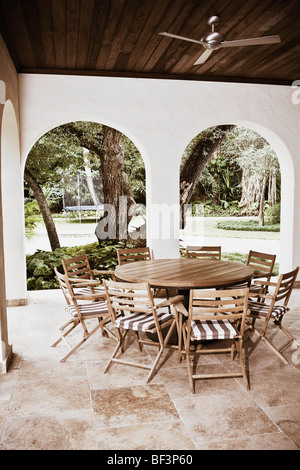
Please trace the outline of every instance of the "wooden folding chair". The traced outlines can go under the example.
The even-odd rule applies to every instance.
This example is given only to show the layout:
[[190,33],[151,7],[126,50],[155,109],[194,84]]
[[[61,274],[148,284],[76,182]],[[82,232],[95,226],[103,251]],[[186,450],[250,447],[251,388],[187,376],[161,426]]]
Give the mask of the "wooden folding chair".
[[[276,255],[250,250],[248,256],[246,264],[254,269],[254,279],[264,279],[269,282],[273,274],[273,270],[275,262]],[[256,284],[252,282],[250,286],[250,294],[258,292],[260,288]]]
[[[175,305],[176,312],[181,313],[179,321],[179,339],[183,334],[184,346],[184,351],[179,350],[180,355],[184,352],[186,358],[191,391],[195,394],[195,380],[202,379],[232,377],[243,377],[248,390],[249,384],[242,352],[248,301],[249,289],[245,289],[225,290],[191,290],[189,300],[189,311],[187,311],[182,304]],[[232,361],[236,350],[238,354],[241,371],[229,373],[229,372],[202,374],[193,373],[193,367],[191,363],[192,356],[205,354],[230,353]],[[204,345],[213,340],[216,341],[214,349],[209,344],[207,348]],[[218,346],[226,341],[228,343],[223,347]],[[191,345],[194,345],[194,350],[191,349]],[[197,364],[198,368],[202,366]]]
[[[117,252],[118,264],[121,265],[126,264],[131,262],[152,260],[150,249],[148,246],[143,248],[123,249],[118,249]],[[158,288],[159,289],[155,289],[154,294],[155,297],[164,297],[169,298],[169,292],[167,289],[163,289]],[[164,290],[166,293],[164,296],[162,290]]]
[[221,246],[187,246],[186,249],[186,258],[190,258],[209,259],[216,259],[220,260],[221,258]]
[[[155,304],[150,286],[146,283],[123,283],[111,281],[104,281],[104,285],[106,292],[108,308],[111,316],[111,320],[115,327],[118,343],[108,363],[105,368],[105,373],[113,362],[130,366],[144,368],[150,370],[146,382],[147,383],[151,380],[156,371],[161,356],[177,323],[177,316],[170,313],[166,307],[171,306],[183,299],[183,296],[177,296],[159,303]],[[142,344],[157,344],[159,349],[155,359],[152,365],[130,361],[117,357],[120,350],[123,354],[124,341],[127,335],[130,330],[133,331],[137,339],[140,352]],[[156,342],[140,338],[139,332],[156,334],[158,341]],[[163,340],[162,330],[168,328],[165,338]]]
[[117,249],[117,254],[118,264],[121,265],[125,264],[125,263],[138,261],[151,260],[151,256],[150,249],[149,247],[143,247],[143,248],[121,249]]
[[103,285],[101,285],[102,281],[95,280],[95,275],[101,276],[108,276],[114,280],[115,280],[114,271],[104,270],[92,270],[87,256],[86,254],[82,254],[66,259],[62,259],[62,265],[65,273],[67,277],[73,280],[72,284],[76,294],[97,294],[102,295],[103,299],[105,299],[105,291]]
[[[249,315],[252,319],[251,328],[252,332],[256,332],[277,356],[286,364],[288,364],[288,362],[281,353],[283,350],[293,342],[298,346],[300,346],[300,342],[286,329],[282,325],[282,320],[285,313],[289,311],[288,304],[294,284],[298,275],[299,267],[287,273],[280,275],[277,282],[255,280],[254,283],[259,287],[259,292],[257,295],[258,301],[250,299],[248,303]],[[265,337],[270,320],[273,320],[274,324],[289,338],[289,341],[278,349],[272,344],[270,340]],[[256,322],[259,319],[263,319],[263,326],[259,329],[256,328]],[[266,289],[273,286],[274,290],[273,296],[270,292],[266,293]]]
[[[62,333],[59,339],[52,344],[53,348],[63,339],[71,351],[62,358],[60,362],[64,362],[72,354],[96,332],[100,328],[108,334],[112,334],[114,336],[107,327],[107,325],[110,321],[110,315],[105,301],[103,301],[103,295],[95,293],[75,294],[73,287],[74,280],[62,274],[55,267],[54,270],[66,301],[66,311],[72,317],[60,329]],[[83,337],[80,342],[73,347],[68,342],[66,338],[78,325],[81,325],[83,332]],[[90,331],[88,330],[86,320],[97,319],[99,323]],[[86,286],[83,283],[82,287],[89,287],[88,285]],[[68,327],[67,331],[63,331]]]
[[[248,254],[246,265],[254,269],[254,279],[264,279],[269,282],[273,274],[273,270],[275,262],[276,255],[250,250]],[[249,287],[250,291],[250,295],[259,293],[262,287],[252,281],[249,286],[248,283],[243,283],[237,284],[231,287],[232,289],[239,288]],[[267,293],[268,287],[266,284],[264,293]]]

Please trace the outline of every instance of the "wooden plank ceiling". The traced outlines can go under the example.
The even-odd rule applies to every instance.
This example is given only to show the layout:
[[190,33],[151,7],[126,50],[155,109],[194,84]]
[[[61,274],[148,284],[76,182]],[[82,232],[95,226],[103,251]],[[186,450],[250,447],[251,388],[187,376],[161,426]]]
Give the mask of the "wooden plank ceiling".
[[[300,78],[300,0],[294,0],[143,0],[0,0],[0,32],[6,44],[18,73],[46,73],[198,80],[206,80],[282,84],[287,85]],[[226,36],[227,40],[241,39],[279,34],[282,42],[277,44],[216,49],[203,65],[192,65],[205,50],[201,45],[167,37],[156,34],[163,31],[199,40],[205,34],[212,31],[206,20],[212,15],[220,15],[221,22],[216,29]]]

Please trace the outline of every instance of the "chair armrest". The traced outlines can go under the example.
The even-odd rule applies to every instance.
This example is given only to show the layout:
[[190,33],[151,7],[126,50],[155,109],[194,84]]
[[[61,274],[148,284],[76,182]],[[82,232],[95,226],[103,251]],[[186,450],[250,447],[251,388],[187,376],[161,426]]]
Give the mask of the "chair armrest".
[[252,294],[251,292],[250,297],[250,298],[267,299],[271,300],[275,297],[269,294],[264,294],[254,293]]
[[90,279],[71,278],[67,278],[71,285],[72,284],[82,287],[93,287],[98,286],[101,282],[102,281]]
[[160,303],[155,305],[156,308],[161,308],[175,304],[176,304],[185,298],[183,297],[185,296],[179,295],[172,297]]
[[269,281],[264,281],[254,280],[253,283],[259,285],[271,286],[276,287],[277,285],[277,283]]
[[188,317],[188,312],[186,308],[181,301],[177,303],[176,304],[174,308],[176,309],[176,311],[187,317]]
[[91,301],[102,300],[104,301],[106,297],[105,294],[106,293],[100,294],[94,294],[90,293],[92,294],[80,294],[72,296],[72,300],[87,300]]

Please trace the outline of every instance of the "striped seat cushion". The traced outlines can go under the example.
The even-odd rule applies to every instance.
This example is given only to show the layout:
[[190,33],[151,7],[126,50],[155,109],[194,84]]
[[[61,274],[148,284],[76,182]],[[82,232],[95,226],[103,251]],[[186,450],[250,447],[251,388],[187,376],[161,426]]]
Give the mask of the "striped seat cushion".
[[230,339],[234,338],[237,334],[236,330],[228,320],[218,320],[196,321],[192,320],[191,325],[191,340],[211,340],[226,339]]
[[[156,325],[155,324],[154,318],[152,314],[143,314],[131,313],[125,316],[117,318],[116,322],[116,326],[123,329],[139,331],[145,331],[154,329]],[[158,314],[157,313],[158,320],[160,325],[162,325],[166,322],[173,319],[173,316],[167,312],[163,312]]]
[[[265,303],[253,301],[249,301],[248,303],[248,307],[251,315],[264,316],[268,314],[269,309],[269,305],[265,304]],[[274,306],[272,310],[271,317],[278,321],[281,320],[281,319],[286,312],[289,311],[289,308],[285,306],[277,305],[278,306]]]
[[105,288],[103,287],[94,287],[92,292],[92,289],[88,287],[83,287],[85,288],[76,288],[74,289],[74,293],[77,295],[84,295],[93,293],[98,294],[105,295]]
[[[108,314],[108,311],[106,302],[102,302],[101,301],[97,302],[92,302],[84,304],[78,304],[78,307],[80,312],[83,317],[87,316],[96,315],[104,315]],[[74,305],[71,304],[66,307],[67,312],[74,318],[78,317],[77,311]]]

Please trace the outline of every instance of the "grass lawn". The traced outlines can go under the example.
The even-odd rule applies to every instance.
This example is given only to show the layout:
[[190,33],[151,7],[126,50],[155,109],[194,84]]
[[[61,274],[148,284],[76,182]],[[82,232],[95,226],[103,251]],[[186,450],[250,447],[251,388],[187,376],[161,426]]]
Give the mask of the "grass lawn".
[[226,230],[217,228],[217,223],[220,221],[230,220],[235,221],[244,221],[255,220],[255,218],[241,217],[219,218],[221,217],[187,217],[186,227],[180,231],[182,236],[205,236],[227,238],[263,239],[278,240],[280,239],[280,232],[256,231]]

